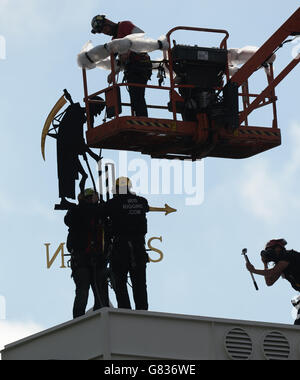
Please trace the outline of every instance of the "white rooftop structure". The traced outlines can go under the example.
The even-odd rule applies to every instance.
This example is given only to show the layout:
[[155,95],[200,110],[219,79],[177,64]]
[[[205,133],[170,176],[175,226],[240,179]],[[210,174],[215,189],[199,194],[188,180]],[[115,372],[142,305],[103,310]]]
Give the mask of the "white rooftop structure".
[[98,311],[47,330],[27,338],[6,346],[2,353],[2,360],[143,360],[167,359],[180,360],[228,360],[232,359],[259,360],[275,359],[286,360],[300,360],[300,327],[289,325],[254,322],[152,312],[105,308]]

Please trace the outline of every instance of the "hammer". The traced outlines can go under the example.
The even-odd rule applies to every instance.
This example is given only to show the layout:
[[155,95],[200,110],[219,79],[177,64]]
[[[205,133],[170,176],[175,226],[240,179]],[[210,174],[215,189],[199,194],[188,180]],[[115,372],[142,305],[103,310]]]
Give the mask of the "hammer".
[[[249,258],[248,258],[247,254],[247,250],[246,248],[242,250],[242,254],[245,258],[246,262],[250,264]],[[256,290],[258,291],[259,289],[254,277],[253,273],[250,272],[251,277]]]

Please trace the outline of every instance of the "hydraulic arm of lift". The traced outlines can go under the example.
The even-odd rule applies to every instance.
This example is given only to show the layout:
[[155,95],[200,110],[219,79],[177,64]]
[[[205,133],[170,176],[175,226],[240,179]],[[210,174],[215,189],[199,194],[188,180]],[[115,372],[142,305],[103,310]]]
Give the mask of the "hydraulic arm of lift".
[[[240,86],[248,80],[254,72],[261,68],[264,63],[271,57],[275,50],[281,47],[283,42],[290,36],[295,36],[300,35],[300,7],[266,42],[241,68],[231,79],[232,82],[236,83]],[[281,72],[266,88],[240,115],[240,123],[244,122],[250,113],[259,106],[259,105],[275,88],[296,66],[300,61],[300,55],[291,61]]]

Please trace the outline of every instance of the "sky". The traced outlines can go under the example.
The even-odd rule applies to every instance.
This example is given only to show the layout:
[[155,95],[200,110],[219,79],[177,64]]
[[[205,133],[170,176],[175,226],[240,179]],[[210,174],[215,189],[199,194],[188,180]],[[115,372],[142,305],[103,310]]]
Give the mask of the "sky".
[[[59,259],[49,271],[46,266],[46,254],[45,243],[51,243],[52,254],[60,243],[66,241],[67,229],[63,222],[64,212],[54,211],[54,205],[58,200],[55,145],[49,138],[46,143],[46,163],[42,158],[40,150],[41,133],[46,117],[66,87],[75,100],[82,103],[83,89],[81,72],[75,60],[83,45],[90,39],[96,45],[107,42],[107,37],[90,35],[90,20],[97,14],[103,14],[115,21],[130,20],[145,31],[148,37],[157,38],[177,25],[224,29],[230,32],[229,48],[238,48],[249,45],[260,46],[299,6],[299,0],[291,0],[284,2],[270,0],[246,2],[214,0],[188,0],[184,3],[170,0],[148,2],[133,0],[127,3],[117,0],[108,3],[94,0],[79,1],[75,0],[0,0],[0,36],[4,37],[6,44],[5,59],[0,59],[0,152],[2,172],[0,176],[0,217],[1,235],[0,272],[0,340],[0,346],[71,319],[74,294],[74,286],[69,269],[61,269]],[[298,84],[299,66],[277,88],[279,125],[281,129],[283,142],[282,146],[249,159],[233,160],[207,158],[200,164],[205,173],[200,186],[204,193],[203,203],[192,206],[186,205],[186,194],[146,194],[151,206],[162,206],[167,203],[179,211],[166,217],[160,214],[152,214],[148,216],[149,232],[147,238],[163,236],[163,243],[156,242],[155,246],[164,252],[164,260],[160,263],[148,265],[148,286],[150,311],[293,324],[291,300],[296,293],[287,282],[280,280],[271,288],[266,287],[262,278],[256,277],[260,290],[256,293],[240,252],[247,246],[252,263],[262,268],[259,254],[268,240],[283,237],[288,241],[288,248],[300,250],[299,229],[300,200],[299,196],[300,180],[300,126]],[[107,72],[98,69],[88,73],[91,92],[105,88]],[[214,47],[215,41],[194,34],[178,33],[178,41],[185,44],[206,44]],[[281,49],[275,63],[276,72],[291,59],[294,46],[290,44]],[[271,114],[269,109],[256,115],[252,119],[256,125],[270,125]],[[135,175],[133,160],[142,159],[150,169],[151,158],[130,152],[128,158],[132,165],[128,175]],[[147,92],[147,100],[159,104],[167,102],[164,94]],[[262,89],[265,83],[263,74],[259,73],[253,89]],[[104,155],[118,164],[118,152],[104,150]],[[150,55],[155,59],[161,53],[155,52]],[[157,83],[156,74],[152,78],[153,84]]]

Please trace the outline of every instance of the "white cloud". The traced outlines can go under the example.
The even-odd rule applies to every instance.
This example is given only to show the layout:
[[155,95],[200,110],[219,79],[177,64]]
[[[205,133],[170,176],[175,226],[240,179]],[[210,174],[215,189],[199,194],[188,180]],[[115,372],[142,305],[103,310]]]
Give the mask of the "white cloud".
[[40,31],[44,24],[39,16],[37,12],[38,7],[40,2],[36,0],[28,0],[24,1],[20,0],[0,0],[0,4],[1,14],[0,18],[1,22],[1,29],[4,30],[8,29],[15,32],[17,34],[22,29],[23,32],[29,29],[31,30],[35,29]]
[[[27,31],[35,33],[34,38],[35,40],[44,33],[49,33],[53,36],[57,30],[69,32],[75,28],[82,24],[86,24],[87,32],[91,29],[89,23],[95,11],[96,1],[90,1],[80,4],[75,4],[74,0],[65,0],[62,2],[49,2],[45,3],[40,0],[0,0],[0,17],[1,33],[6,30],[16,35],[20,38],[25,35]],[[67,19],[65,15],[68,15]]]
[[0,350],[4,349],[4,346],[24,338],[39,332],[43,330],[41,326],[35,323],[31,322],[26,322],[28,323],[23,322],[11,321],[0,321]]
[[243,203],[249,212],[268,223],[273,224],[279,222],[291,210],[300,209],[299,192],[300,183],[298,179],[300,172],[300,123],[293,123],[289,131],[290,137],[289,141],[291,153],[280,164],[272,162],[260,156],[247,165],[239,185],[240,193]]
[[58,218],[51,208],[37,200],[30,200],[30,199],[25,202],[20,199],[14,199],[12,195],[12,198],[2,191],[0,194],[0,209],[2,213],[11,214],[16,214],[24,216],[37,216],[50,221],[57,220]]
[[272,171],[271,166],[266,160],[260,161],[257,160],[247,167],[244,179],[241,186],[241,195],[248,210],[258,217],[263,219],[266,221],[270,221],[275,222],[281,216],[282,212],[281,201],[284,190],[282,187],[281,183],[278,183],[277,179],[272,177]]
[[299,171],[300,167],[300,148],[299,150],[300,144],[300,123],[293,122],[290,128],[290,132],[292,143],[292,150],[290,159],[287,160],[287,163],[286,168],[284,173],[286,177],[291,178]]
[[0,210],[3,212],[9,212],[14,208],[14,204],[13,200],[8,197],[7,196],[7,195],[2,192],[0,194]]
[[27,208],[24,207],[21,211],[22,212],[26,215],[32,216],[35,215],[39,216],[44,219],[50,221],[59,220],[58,216],[53,211],[53,209],[51,209],[45,205],[40,202],[36,201],[30,201],[32,202],[28,204]]

